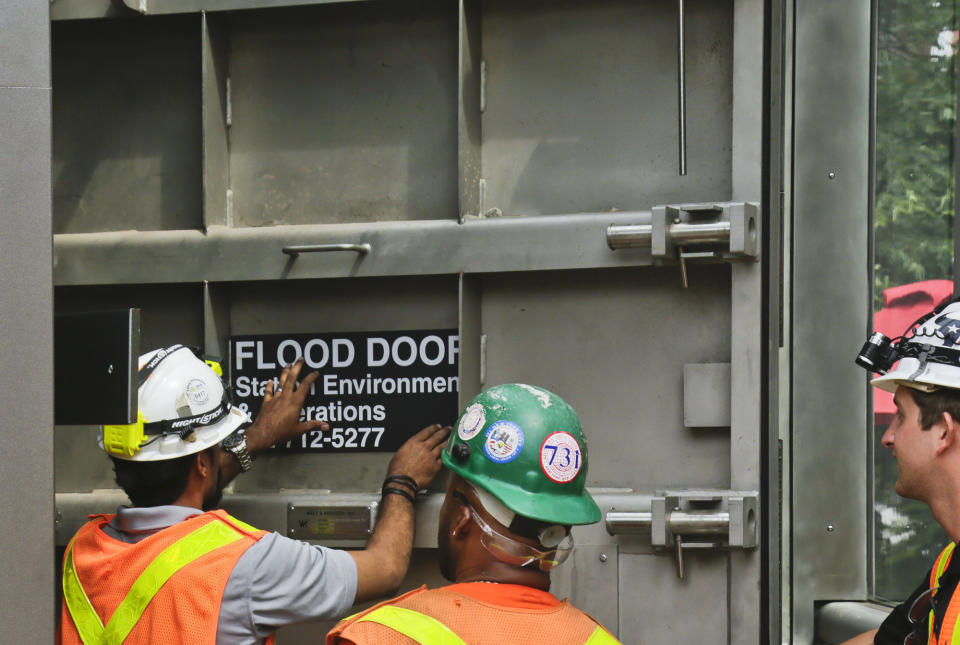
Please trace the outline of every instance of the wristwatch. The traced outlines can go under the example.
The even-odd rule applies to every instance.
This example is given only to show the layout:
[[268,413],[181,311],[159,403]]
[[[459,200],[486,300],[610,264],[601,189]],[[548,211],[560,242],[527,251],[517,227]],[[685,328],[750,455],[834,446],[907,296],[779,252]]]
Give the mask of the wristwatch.
[[234,432],[223,440],[220,445],[222,449],[233,454],[237,460],[242,472],[248,472],[252,467],[252,460],[247,448],[245,430],[242,428]]

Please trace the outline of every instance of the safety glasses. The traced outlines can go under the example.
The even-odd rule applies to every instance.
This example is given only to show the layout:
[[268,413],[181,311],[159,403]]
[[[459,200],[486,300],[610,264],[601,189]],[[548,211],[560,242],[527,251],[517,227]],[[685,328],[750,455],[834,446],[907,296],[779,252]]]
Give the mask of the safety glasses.
[[933,587],[925,591],[918,596],[910,606],[907,617],[910,624],[914,626],[912,631],[904,638],[904,645],[922,645],[928,642],[929,624],[920,623],[924,617],[928,616],[933,607],[933,598],[939,587]]
[[470,511],[472,519],[481,531],[480,541],[486,550],[497,559],[512,566],[524,567],[536,562],[541,571],[548,571],[556,567],[567,559],[574,547],[574,541],[571,534],[566,535],[557,546],[546,550],[542,550],[502,534],[489,525],[475,509],[468,502],[467,507]]

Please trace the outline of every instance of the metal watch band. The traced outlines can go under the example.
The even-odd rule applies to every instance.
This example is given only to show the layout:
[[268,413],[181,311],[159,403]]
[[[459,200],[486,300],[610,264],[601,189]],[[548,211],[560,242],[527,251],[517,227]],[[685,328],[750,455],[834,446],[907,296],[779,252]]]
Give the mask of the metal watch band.
[[245,437],[244,439],[229,449],[229,450],[237,460],[240,466],[241,472],[248,472],[252,467],[252,460],[247,448]]

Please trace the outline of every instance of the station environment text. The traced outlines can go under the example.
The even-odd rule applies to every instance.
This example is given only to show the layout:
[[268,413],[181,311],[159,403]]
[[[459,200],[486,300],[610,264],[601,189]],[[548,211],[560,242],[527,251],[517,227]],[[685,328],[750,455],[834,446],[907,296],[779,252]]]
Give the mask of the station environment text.
[[256,416],[268,382],[275,381],[283,366],[304,358],[303,376],[317,370],[320,374],[307,395],[300,420],[324,420],[331,426],[328,432],[311,431],[293,441],[275,446],[276,450],[304,452],[350,452],[393,451],[421,428],[432,423],[453,424],[457,416],[459,383],[458,372],[459,338],[456,329],[391,332],[332,333],[293,335],[234,336],[230,340],[230,377],[234,404]]

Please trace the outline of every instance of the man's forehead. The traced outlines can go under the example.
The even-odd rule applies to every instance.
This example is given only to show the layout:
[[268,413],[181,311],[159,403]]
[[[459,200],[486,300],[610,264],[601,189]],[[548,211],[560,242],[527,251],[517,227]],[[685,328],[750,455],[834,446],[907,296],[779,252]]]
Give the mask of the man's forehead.
[[913,399],[907,387],[900,385],[896,390],[893,397],[895,405],[899,408],[903,407],[905,405],[909,405],[914,403]]

